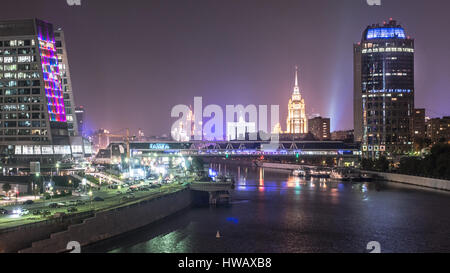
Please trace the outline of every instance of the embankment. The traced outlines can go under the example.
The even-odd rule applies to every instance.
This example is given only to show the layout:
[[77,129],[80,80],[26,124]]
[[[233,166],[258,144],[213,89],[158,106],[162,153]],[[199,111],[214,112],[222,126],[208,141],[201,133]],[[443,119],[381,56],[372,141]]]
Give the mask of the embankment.
[[407,175],[390,173],[375,172],[369,171],[365,171],[363,172],[375,175],[380,179],[381,179],[393,182],[412,185],[441,190],[450,191],[450,180],[444,180],[438,179]]
[[[137,203],[108,210],[98,212],[78,223],[66,225],[61,224],[57,229],[52,223],[30,227],[26,230],[19,229],[6,233],[0,234],[0,240],[2,244],[0,251],[5,252],[36,253],[49,253],[62,252],[66,251],[67,244],[71,241],[79,242],[81,246],[88,245],[145,226],[168,216],[190,206],[192,201],[190,189],[185,189],[152,199],[142,201]],[[31,236],[22,236],[25,234],[34,234]],[[5,243],[2,239],[6,239]]]

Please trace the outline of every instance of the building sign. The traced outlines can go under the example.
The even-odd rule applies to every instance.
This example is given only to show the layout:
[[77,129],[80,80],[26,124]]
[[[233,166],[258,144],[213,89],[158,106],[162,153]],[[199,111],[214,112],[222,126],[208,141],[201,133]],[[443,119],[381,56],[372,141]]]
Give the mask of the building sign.
[[170,149],[169,145],[168,144],[156,143],[151,143],[150,145],[149,143],[149,148],[153,150],[165,150]]

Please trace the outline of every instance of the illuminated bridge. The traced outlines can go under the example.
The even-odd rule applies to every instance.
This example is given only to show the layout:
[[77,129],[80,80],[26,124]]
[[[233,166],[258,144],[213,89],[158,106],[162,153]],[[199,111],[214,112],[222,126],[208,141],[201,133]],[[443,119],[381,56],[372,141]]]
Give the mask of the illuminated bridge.
[[[129,142],[130,156],[133,158],[137,158],[153,156],[170,156],[177,155],[191,156],[214,157],[290,157],[295,156],[299,158],[305,158],[312,157],[321,158],[328,157],[341,159],[358,160],[360,155],[360,151],[358,146],[354,144],[349,144],[337,141],[280,141],[276,144],[271,146],[268,141],[217,141],[213,142],[199,141],[182,142],[168,141],[154,141],[150,142]],[[107,149],[101,150],[97,155],[95,160],[99,163],[110,163],[107,161],[123,159],[127,152],[127,143],[114,142],[110,144]]]

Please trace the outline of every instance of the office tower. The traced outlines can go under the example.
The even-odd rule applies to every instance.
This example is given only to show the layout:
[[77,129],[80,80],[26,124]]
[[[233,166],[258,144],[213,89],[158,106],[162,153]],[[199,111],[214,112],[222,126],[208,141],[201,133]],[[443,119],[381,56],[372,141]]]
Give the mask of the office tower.
[[305,102],[300,93],[299,85],[298,80],[298,69],[296,66],[295,75],[295,80],[293,92],[288,104],[287,130],[286,133],[291,134],[304,134],[308,133],[307,117],[305,111]]
[[84,136],[84,121],[85,111],[83,106],[80,106],[75,108],[75,116],[77,123],[78,135],[80,136]]
[[318,140],[330,140],[330,118],[323,118],[319,116],[308,120],[308,132],[312,133]]
[[354,99],[354,114],[355,138],[362,141],[362,151],[364,157],[376,158],[383,154],[390,156],[401,155],[410,151],[412,147],[410,124],[414,109],[414,40],[407,37],[403,28],[392,19],[382,25],[372,25],[367,27],[360,43],[354,45],[354,72],[355,76]]
[[414,111],[413,116],[411,121],[412,123],[412,127],[411,125],[412,133],[411,131],[414,140],[421,139],[425,138],[426,136],[425,112],[425,109],[414,109]]
[[442,118],[434,118],[427,120],[426,125],[426,137],[430,139],[433,144],[440,143],[438,142],[445,143],[450,143],[450,116],[445,116]]
[[75,112],[75,105],[73,96],[71,79],[68,58],[66,43],[64,33],[60,27],[55,32],[55,44],[57,52],[58,60],[58,64],[60,73],[65,109],[69,135],[73,136],[82,135],[79,132],[76,113]]
[[3,156],[14,157],[25,160],[36,159],[40,161],[61,156],[70,156],[73,149],[83,151],[82,146],[71,147],[70,142],[65,105],[62,87],[54,33],[52,24],[36,19],[22,20],[0,21],[0,142],[0,152]]

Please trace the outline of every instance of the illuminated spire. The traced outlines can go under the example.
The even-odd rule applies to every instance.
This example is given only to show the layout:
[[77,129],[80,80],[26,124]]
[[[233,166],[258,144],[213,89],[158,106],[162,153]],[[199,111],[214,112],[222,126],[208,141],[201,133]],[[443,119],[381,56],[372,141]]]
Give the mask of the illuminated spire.
[[295,79],[294,90],[294,94],[300,94],[299,90],[298,77],[298,66],[296,66],[295,69]]

